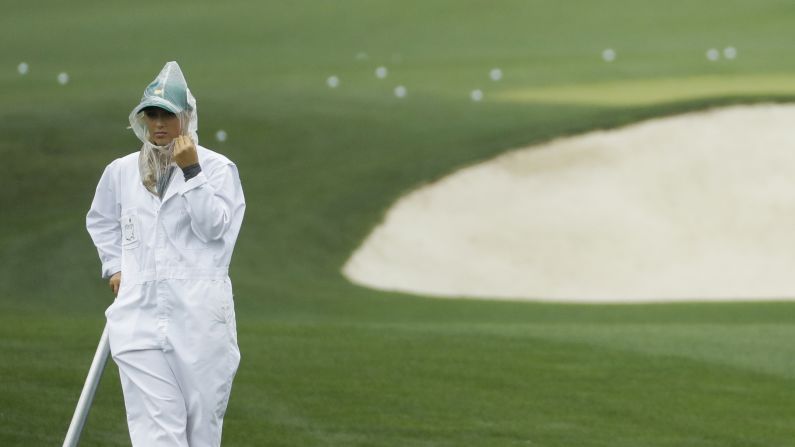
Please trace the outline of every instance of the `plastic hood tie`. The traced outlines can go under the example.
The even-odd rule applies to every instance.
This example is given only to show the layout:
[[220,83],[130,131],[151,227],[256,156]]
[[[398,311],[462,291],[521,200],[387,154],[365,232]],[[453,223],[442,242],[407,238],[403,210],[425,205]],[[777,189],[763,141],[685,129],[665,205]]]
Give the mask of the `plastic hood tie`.
[[146,88],[140,102],[132,111],[129,116],[130,127],[142,143],[139,158],[139,170],[143,185],[152,193],[162,198],[176,165],[173,160],[173,141],[164,146],[155,145],[151,140],[143,109],[150,107],[157,107],[173,113],[180,119],[180,134],[188,136],[198,145],[198,121],[196,100],[191,93],[178,63],[173,61],[167,63],[158,75]]

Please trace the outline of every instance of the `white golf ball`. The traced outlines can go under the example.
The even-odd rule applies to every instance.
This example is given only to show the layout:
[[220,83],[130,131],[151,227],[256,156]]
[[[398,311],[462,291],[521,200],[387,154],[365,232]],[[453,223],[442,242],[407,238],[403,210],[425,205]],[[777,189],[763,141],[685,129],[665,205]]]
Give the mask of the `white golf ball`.
[[724,57],[731,60],[735,59],[737,56],[737,51],[735,47],[729,46],[724,49],[723,52]]
[[709,61],[713,61],[713,62],[718,60],[720,56],[720,52],[716,49],[715,48],[711,48],[706,52],[706,56]]
[[369,57],[368,56],[366,52],[360,52],[355,55],[355,59],[360,60],[365,60]]
[[616,52],[613,48],[608,48],[602,51],[602,59],[606,62],[613,62],[616,58]]
[[383,66],[380,66],[376,68],[375,73],[376,77],[380,79],[383,79],[387,77],[388,73],[388,72],[387,68]]
[[227,140],[227,135],[226,131],[222,130],[218,130],[215,135],[216,140],[219,142],[223,142]]
[[62,72],[58,74],[57,79],[58,83],[62,85],[66,85],[69,81],[70,79],[69,75],[65,72]]
[[17,68],[18,72],[20,75],[24,75],[28,73],[29,69],[29,65],[25,62],[21,62],[18,66]]
[[483,98],[483,93],[480,89],[476,89],[472,91],[471,90],[470,96],[471,100],[477,102],[481,101]]
[[497,81],[501,80],[503,76],[503,71],[499,68],[495,68],[491,70],[489,75],[490,77],[493,81]]
[[340,82],[338,77],[333,75],[329,77],[328,77],[326,81],[327,85],[331,88],[335,88],[338,87]]
[[403,98],[407,95],[407,90],[405,86],[400,85],[396,87],[395,86],[394,92],[395,96],[399,98]]

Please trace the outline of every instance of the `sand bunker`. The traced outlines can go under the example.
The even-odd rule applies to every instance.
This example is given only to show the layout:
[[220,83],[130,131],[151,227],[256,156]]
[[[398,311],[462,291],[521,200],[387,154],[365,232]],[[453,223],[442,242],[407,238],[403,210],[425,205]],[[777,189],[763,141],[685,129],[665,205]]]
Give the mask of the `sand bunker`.
[[376,288],[444,297],[473,297],[582,302],[787,299],[795,296],[795,105],[760,105],[726,108],[647,121],[615,130],[593,132],[507,153],[491,161],[467,168],[401,198],[343,268],[343,273],[355,283]]

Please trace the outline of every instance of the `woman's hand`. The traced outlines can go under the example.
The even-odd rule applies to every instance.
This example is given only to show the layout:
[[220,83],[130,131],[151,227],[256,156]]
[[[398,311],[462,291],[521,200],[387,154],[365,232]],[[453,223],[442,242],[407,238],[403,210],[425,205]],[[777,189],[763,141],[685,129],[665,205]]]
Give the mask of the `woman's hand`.
[[181,168],[185,168],[199,162],[197,152],[195,145],[189,136],[180,135],[174,139],[174,150],[173,155],[175,163]]
[[110,277],[109,281],[109,285],[114,295],[118,295],[121,279],[121,272],[116,273]]

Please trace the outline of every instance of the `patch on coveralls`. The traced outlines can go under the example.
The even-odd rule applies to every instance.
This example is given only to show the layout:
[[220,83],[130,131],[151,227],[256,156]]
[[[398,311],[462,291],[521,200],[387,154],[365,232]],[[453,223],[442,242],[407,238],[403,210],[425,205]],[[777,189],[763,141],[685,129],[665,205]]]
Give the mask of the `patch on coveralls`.
[[137,222],[136,216],[132,215],[127,215],[122,217],[122,246],[130,246],[137,243],[139,240],[139,226]]

